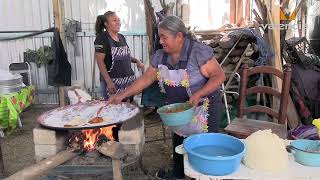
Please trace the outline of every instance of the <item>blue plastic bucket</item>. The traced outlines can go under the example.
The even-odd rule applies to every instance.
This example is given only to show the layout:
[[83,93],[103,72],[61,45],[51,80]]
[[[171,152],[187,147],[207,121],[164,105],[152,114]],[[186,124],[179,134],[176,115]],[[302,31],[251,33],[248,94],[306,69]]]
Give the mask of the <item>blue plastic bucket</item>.
[[295,140],[291,142],[291,151],[294,156],[296,162],[297,162],[303,165],[309,166],[320,167],[320,141],[318,140]]
[[176,104],[172,104],[164,106],[158,109],[157,112],[160,116],[161,119],[166,126],[179,126],[187,124],[191,121],[194,115],[195,107],[187,103],[174,103]]
[[199,172],[203,174],[210,175],[219,176],[231,174],[239,168],[242,158],[246,150],[245,144],[237,138],[225,134],[215,133],[207,133],[203,134],[198,134],[190,136],[186,139],[185,139],[183,144],[186,151],[188,155],[189,162],[192,168]]

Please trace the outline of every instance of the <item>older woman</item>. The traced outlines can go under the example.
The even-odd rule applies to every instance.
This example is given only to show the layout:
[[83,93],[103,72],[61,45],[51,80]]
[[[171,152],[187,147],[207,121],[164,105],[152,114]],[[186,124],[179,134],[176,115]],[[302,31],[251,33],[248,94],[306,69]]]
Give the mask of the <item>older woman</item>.
[[220,85],[224,82],[225,78],[224,73],[217,61],[213,56],[213,50],[209,47],[192,39],[185,25],[178,17],[172,16],[167,16],[158,26],[160,39],[163,49],[157,51],[151,61],[151,65],[144,74],[123,92],[109,99],[109,103],[119,103],[125,98],[137,94],[158,79],[160,88],[166,95],[168,104],[189,101],[192,105],[197,106],[193,121],[186,125],[172,128],[173,132],[173,160],[174,162],[173,171],[159,171],[156,176],[160,179],[175,179],[184,177],[183,160],[182,156],[174,152],[175,147],[183,142],[184,137],[195,133],[212,132],[217,132],[219,125],[219,117],[221,110],[221,106]]
[[97,18],[95,27],[97,36],[94,43],[95,47],[95,53],[97,62],[100,72],[100,82],[103,94],[105,100],[107,100],[111,94],[115,94],[121,92],[135,80],[135,76],[133,71],[131,67],[131,63],[136,63],[138,67],[143,71],[145,66],[138,60],[130,56],[130,50],[123,35],[119,33],[121,25],[120,20],[116,13],[111,11],[107,11],[104,15],[99,15]]

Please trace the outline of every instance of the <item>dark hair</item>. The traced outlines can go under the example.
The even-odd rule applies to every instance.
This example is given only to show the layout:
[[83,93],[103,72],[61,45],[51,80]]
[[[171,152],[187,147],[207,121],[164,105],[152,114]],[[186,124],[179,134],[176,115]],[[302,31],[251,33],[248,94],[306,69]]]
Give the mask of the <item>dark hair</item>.
[[112,11],[108,11],[102,15],[98,15],[96,20],[95,27],[96,35],[104,31],[106,28],[104,23],[107,21],[108,17],[113,15],[116,13]]

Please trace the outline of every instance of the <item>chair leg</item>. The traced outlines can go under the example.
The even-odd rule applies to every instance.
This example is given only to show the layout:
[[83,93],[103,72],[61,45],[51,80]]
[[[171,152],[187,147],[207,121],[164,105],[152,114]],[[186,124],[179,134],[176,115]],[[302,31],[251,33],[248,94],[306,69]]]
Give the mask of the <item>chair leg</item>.
[[22,127],[22,123],[20,117],[18,117],[17,122],[19,127],[21,128]]
[[[231,121],[230,119],[230,116],[228,106],[226,95],[226,93],[223,93],[223,97],[226,111],[228,122],[229,125]],[[223,83],[222,86],[222,91],[224,91],[224,87],[225,88]]]

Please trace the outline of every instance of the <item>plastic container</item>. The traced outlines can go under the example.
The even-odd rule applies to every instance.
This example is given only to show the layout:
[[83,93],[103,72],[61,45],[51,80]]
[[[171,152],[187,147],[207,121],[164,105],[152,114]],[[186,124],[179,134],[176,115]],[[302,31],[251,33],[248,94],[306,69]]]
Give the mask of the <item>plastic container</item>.
[[237,138],[225,134],[215,133],[207,133],[203,134],[198,134],[190,136],[184,140],[183,146],[188,155],[189,162],[193,169],[203,174],[210,175],[219,176],[226,175],[230,174],[234,172],[239,168],[242,158],[246,152],[246,148],[244,143]]
[[304,140],[300,139],[302,140],[295,140],[291,142],[291,151],[294,156],[296,162],[297,162],[303,165],[308,166],[320,167],[320,141],[318,140]]

